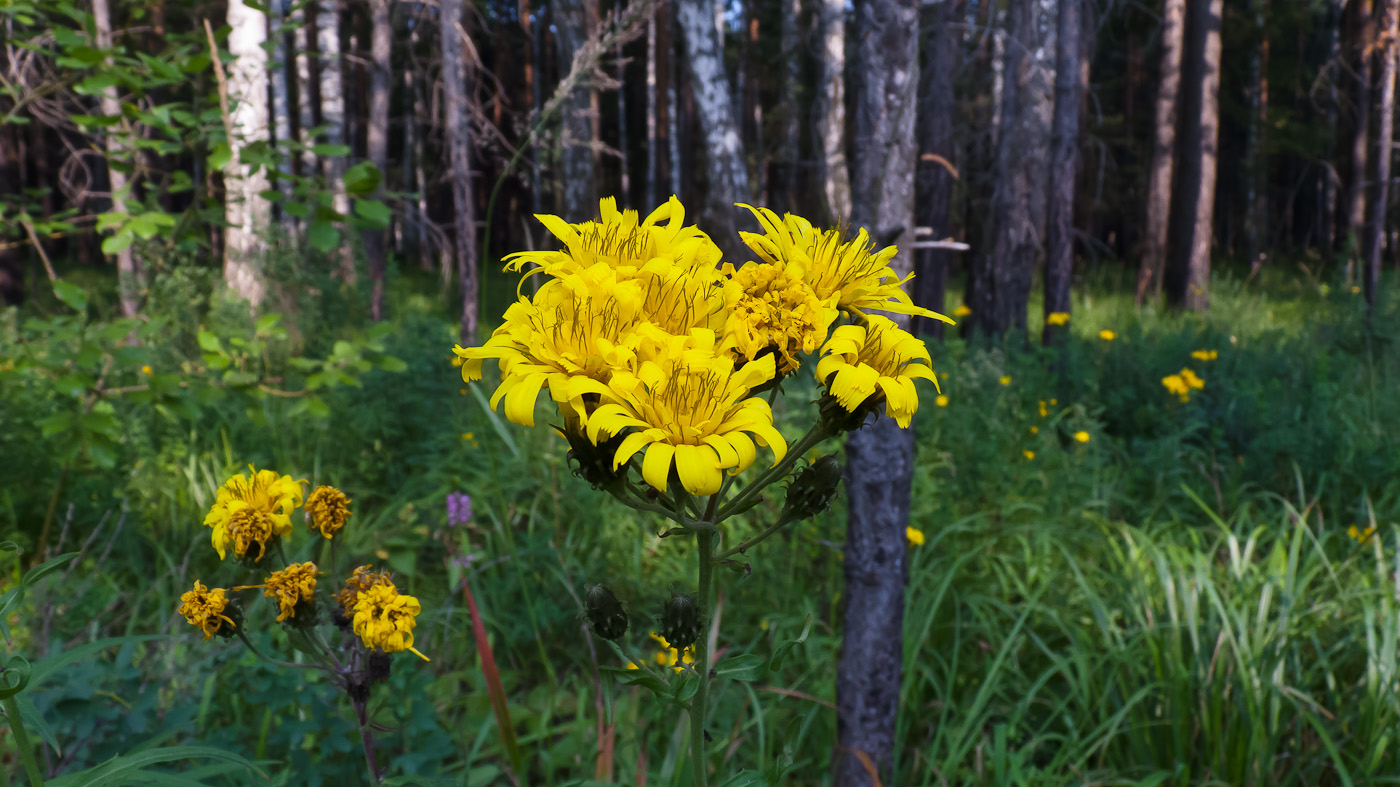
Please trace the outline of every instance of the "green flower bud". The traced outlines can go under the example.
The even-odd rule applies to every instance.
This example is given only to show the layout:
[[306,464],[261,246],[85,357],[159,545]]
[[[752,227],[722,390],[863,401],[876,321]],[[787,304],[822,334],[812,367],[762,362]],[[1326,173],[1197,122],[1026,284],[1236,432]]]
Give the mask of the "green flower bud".
[[585,594],[585,615],[594,633],[607,640],[616,640],[622,637],[628,629],[629,621],[622,604],[610,588],[602,584],[595,584],[588,587]]
[[658,620],[661,625],[661,635],[671,647],[682,650],[694,644],[699,637],[701,626],[700,610],[694,595],[674,594],[663,606],[662,613]]
[[859,404],[854,411],[847,411],[831,393],[825,393],[818,399],[819,418],[824,425],[827,433],[834,436],[857,430],[865,425],[868,415],[875,413],[877,417],[883,412],[885,400],[883,392],[877,391]]
[[800,521],[811,517],[826,510],[837,492],[842,476],[842,466],[833,454],[828,454],[800,470],[789,484],[783,515],[788,521]]
[[623,466],[614,471],[613,460],[617,449],[626,435],[622,434],[615,435],[595,446],[583,432],[581,427],[569,423],[565,428],[553,427],[566,438],[570,445],[567,458],[573,473],[588,482],[595,490],[608,488],[617,483],[627,473],[627,467]]

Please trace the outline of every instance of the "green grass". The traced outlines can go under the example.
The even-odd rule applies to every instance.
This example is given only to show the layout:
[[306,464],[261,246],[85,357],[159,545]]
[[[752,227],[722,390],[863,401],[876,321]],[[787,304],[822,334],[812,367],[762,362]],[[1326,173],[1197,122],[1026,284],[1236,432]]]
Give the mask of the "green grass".
[[[1208,315],[1137,311],[1109,268],[1094,271],[1076,296],[1072,339],[1065,351],[971,346],[956,338],[933,351],[949,406],[922,396],[912,523],[928,536],[911,554],[896,785],[1354,785],[1395,783],[1400,579],[1400,370],[1392,305],[1368,335],[1346,286],[1270,269],[1253,282],[1217,276]],[[396,660],[390,689],[375,692],[383,761],[393,774],[438,774],[475,784],[502,783],[510,760],[501,743],[448,545],[477,555],[468,571],[501,672],[529,785],[585,783],[596,775],[600,707],[616,719],[613,783],[689,785],[684,715],[632,689],[605,685],[594,666],[617,661],[586,646],[576,598],[586,582],[607,581],[633,611],[635,645],[666,594],[693,584],[687,543],[656,537],[657,522],[612,503],[574,476],[542,401],[535,430],[516,428],[483,409],[446,362],[456,333],[428,276],[404,275],[390,294],[398,329],[389,350],[409,364],[405,374],[367,373],[361,386],[328,394],[331,418],[294,417],[281,399],[210,403],[193,422],[133,409],[117,470],[77,472],[64,499],[74,504],[65,550],[90,542],[72,581],[47,583],[16,626],[16,648],[35,659],[105,637],[162,636],[156,641],[128,640],[68,666],[32,695],[64,749],[49,762],[71,772],[153,740],[219,746],[261,762],[277,784],[359,784],[365,780],[348,704],[317,678],[268,667],[224,640],[201,641],[173,611],[193,579],[224,577],[200,524],[214,485],[249,462],[345,488],[356,512],[335,556],[339,571],[377,551],[424,606],[418,646],[433,663]],[[842,500],[833,509],[750,552],[751,575],[721,574],[722,643],[728,654],[765,652],[813,624],[778,675],[757,684],[718,684],[709,753],[729,771],[787,769],[783,784],[826,785],[835,737],[835,664],[840,642]],[[31,481],[6,491],[5,527],[32,541],[55,465],[42,446],[4,442],[0,470]],[[359,293],[346,292],[303,310],[300,334],[312,345],[363,319]],[[812,388],[793,382],[776,415],[787,434],[798,435]],[[471,493],[477,517],[470,528],[447,528],[443,499],[453,489]],[[291,654],[266,608],[253,607],[249,623],[266,649]],[[1182,404],[1159,381],[1189,365],[1207,386]],[[777,511],[771,501],[733,525],[738,539]],[[289,557],[331,562],[308,538],[295,538]],[[1376,524],[1376,536],[1363,545],[1348,537],[1347,527]],[[1220,350],[1211,364],[1189,358],[1200,347]],[[210,774],[206,784],[237,784],[238,775]],[[216,307],[203,321],[237,321]],[[492,301],[510,296],[496,280]]]

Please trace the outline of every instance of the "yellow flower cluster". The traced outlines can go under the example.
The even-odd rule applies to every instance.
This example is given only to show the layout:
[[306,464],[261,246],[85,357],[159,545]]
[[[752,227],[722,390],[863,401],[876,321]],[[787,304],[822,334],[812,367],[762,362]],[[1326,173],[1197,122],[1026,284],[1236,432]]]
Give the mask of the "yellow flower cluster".
[[1190,391],[1204,389],[1205,382],[1190,368],[1184,368],[1178,373],[1166,376],[1161,381],[1163,386],[1167,388],[1170,393],[1177,396],[1181,402],[1188,402],[1190,398]]
[[390,653],[408,650],[428,662],[427,657],[413,647],[414,639],[413,631],[421,606],[415,597],[401,594],[392,583],[374,585],[358,595],[354,606],[353,631],[362,641],[366,648],[375,649]]
[[286,536],[292,529],[290,514],[303,501],[303,482],[267,469],[259,471],[250,466],[250,475],[236,474],[219,488],[215,502],[203,523],[213,528],[212,542],[222,561],[231,544],[236,557],[244,558],[254,545],[258,548],[255,560],[262,560],[268,540],[275,536]]
[[1213,349],[1200,349],[1194,351],[1190,354],[1192,358],[1204,362],[1209,362],[1217,360],[1218,356],[1218,351]]
[[1355,525],[1350,525],[1347,531],[1349,538],[1356,541],[1361,544],[1366,544],[1373,537],[1376,530],[1375,525],[1367,526],[1364,530],[1360,529]]
[[178,612],[191,624],[200,629],[206,640],[220,631],[223,623],[228,623],[230,627],[236,627],[234,621],[224,614],[228,603],[225,588],[208,588],[202,582],[196,581],[192,590],[183,594]]
[[[571,443],[608,444],[615,473],[640,456],[642,477],[654,489],[666,492],[675,481],[695,496],[717,493],[725,472],[740,473],[756,460],[758,446],[767,446],[779,462],[787,448],[766,401],[756,395],[799,367],[800,357],[822,350],[816,376],[847,411],[884,403],[887,414],[906,426],[918,405],[913,379],[934,379],[923,343],[874,310],[949,319],[914,305],[891,266],[895,248],[876,249],[864,231],[848,242],[838,230],[818,230],[803,218],[748,206],[764,233],[740,233],[758,259],[739,266],[722,262],[720,247],[694,225],[686,225],[683,205],[674,197],[647,216],[618,210],[612,198],[601,200],[599,220],[570,224],[555,216],[537,217],[564,247],[557,251],[526,251],[507,257],[506,269],[545,279],[532,296],[521,295],[505,312],[503,323],[481,347],[455,347],[465,381],[481,380],[483,361],[496,360],[502,380],[490,400],[513,422],[532,427],[537,395],[546,389],[562,414]],[[831,329],[843,312],[854,322]]]

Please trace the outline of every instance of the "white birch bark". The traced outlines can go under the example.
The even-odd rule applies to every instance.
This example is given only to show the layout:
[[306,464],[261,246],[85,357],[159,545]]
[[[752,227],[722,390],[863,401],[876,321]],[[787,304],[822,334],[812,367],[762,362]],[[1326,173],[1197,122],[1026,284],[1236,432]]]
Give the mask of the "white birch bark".
[[228,225],[225,236],[224,273],[226,284],[234,293],[256,307],[266,295],[266,284],[262,271],[262,257],[265,252],[265,234],[270,220],[270,204],[260,194],[269,187],[265,170],[253,168],[241,160],[245,146],[268,140],[269,115],[267,101],[267,53],[263,46],[266,40],[267,20],[263,13],[253,10],[241,0],[228,0],[227,21],[231,29],[228,39],[229,52],[235,58],[229,69],[228,84],[233,137],[229,142],[233,158],[226,172],[226,220]]
[[[274,0],[270,6],[274,15],[271,21],[272,35],[272,101],[273,137],[279,153],[278,168],[279,176],[277,186],[285,201],[291,198],[293,188],[292,175],[292,153],[288,146],[291,136],[291,111],[289,97],[289,79],[284,30],[284,24],[287,18],[289,0]],[[295,226],[295,217],[283,210],[280,217],[283,225],[289,228]]]
[[[332,145],[345,145],[347,137],[345,131],[345,106],[342,77],[338,2],[331,0],[318,6],[316,17],[316,34],[320,68],[321,123],[327,128],[320,141]],[[343,187],[342,177],[345,170],[345,157],[328,157],[325,173],[334,192],[333,209],[339,213],[349,214],[349,201]]]
[[[133,317],[139,312],[139,263],[132,247],[129,245],[116,254],[120,306],[125,317]],[[103,136],[108,160],[108,177],[112,200],[111,211],[118,213],[128,213],[127,201],[128,181],[126,174],[117,168],[110,167],[110,161],[121,156],[123,148],[116,136],[110,133]],[[108,0],[94,0],[93,9],[97,48],[105,50],[113,46],[111,30],[110,10]],[[110,85],[102,90],[99,104],[103,115],[110,117],[119,117],[122,113],[116,86]]]
[[817,0],[815,6],[820,72],[813,111],[815,120],[814,139],[821,170],[822,193],[828,221],[835,223],[849,219],[852,209],[851,187],[846,155],[845,80],[845,0]]
[[656,13],[654,9],[648,16],[646,37],[647,45],[646,68],[646,89],[647,109],[646,113],[647,143],[647,169],[645,189],[644,207],[648,209],[658,204],[659,197],[658,192],[658,139],[657,116],[658,107],[657,62],[657,36]]

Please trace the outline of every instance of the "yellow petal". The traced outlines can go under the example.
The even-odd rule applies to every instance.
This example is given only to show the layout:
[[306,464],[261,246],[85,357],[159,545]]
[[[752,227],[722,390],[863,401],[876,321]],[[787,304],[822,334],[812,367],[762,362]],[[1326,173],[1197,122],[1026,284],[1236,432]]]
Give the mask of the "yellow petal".
[[722,483],[722,474],[718,465],[718,459],[713,449],[705,445],[678,445],[675,450],[675,462],[681,483],[692,495],[710,495],[719,491]]
[[669,444],[659,442],[650,444],[647,448],[643,463],[643,476],[647,483],[659,491],[667,492],[669,475],[675,448]]

